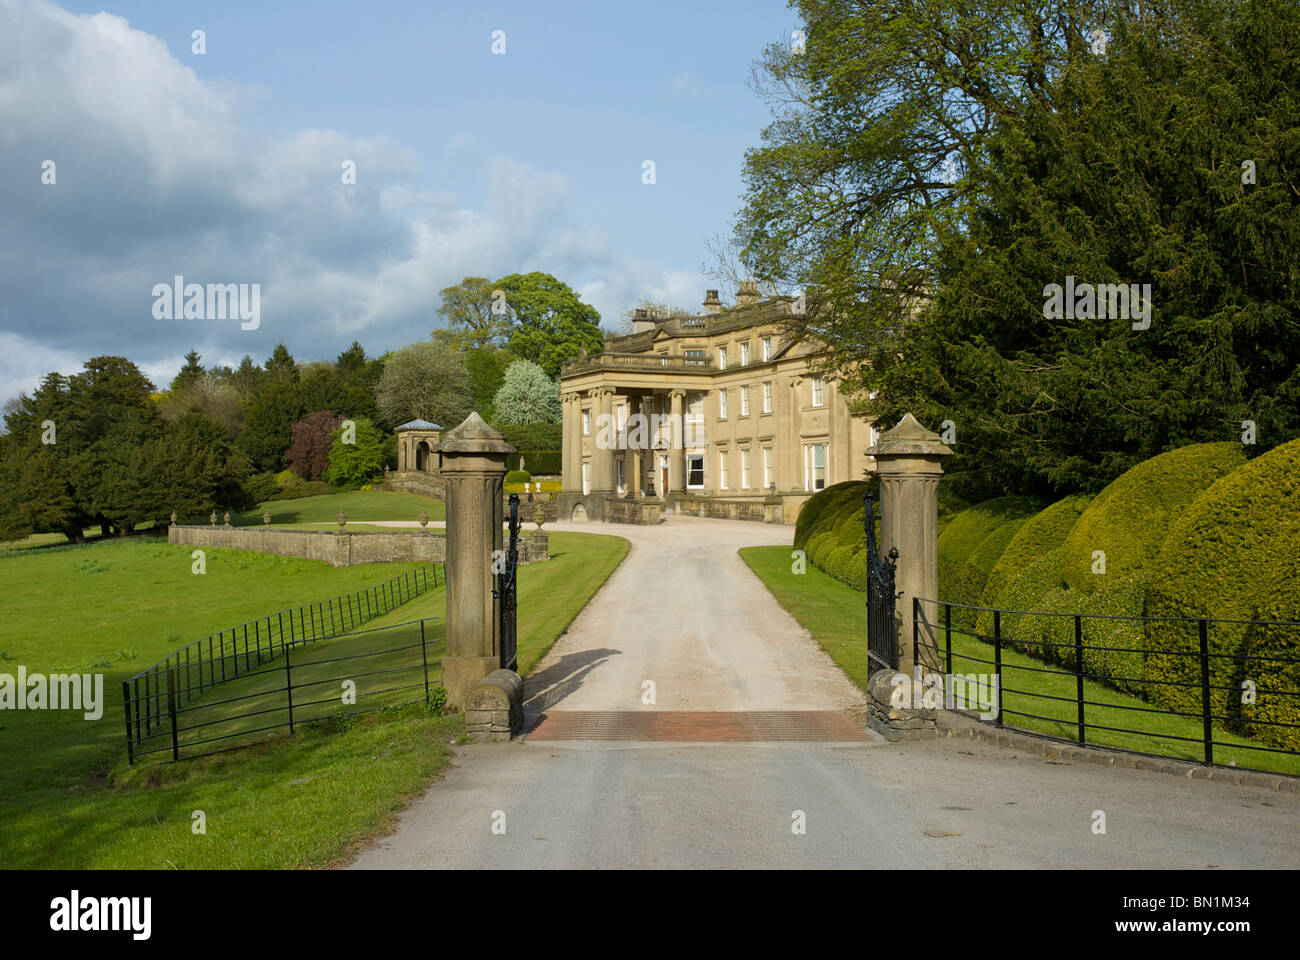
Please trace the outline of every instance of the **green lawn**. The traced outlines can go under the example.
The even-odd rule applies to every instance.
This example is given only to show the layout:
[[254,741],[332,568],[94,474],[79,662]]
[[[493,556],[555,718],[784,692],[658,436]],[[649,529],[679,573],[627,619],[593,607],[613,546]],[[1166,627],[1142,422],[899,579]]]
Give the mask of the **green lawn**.
[[[187,640],[289,606],[334,596],[389,578],[415,564],[367,565],[336,569],[312,561],[210,549],[206,576],[191,575],[188,548],[120,540],[78,550],[0,559],[0,589],[9,602],[0,629],[0,649],[9,652],[0,672],[13,672],[20,662],[33,672],[122,658],[101,669],[106,675],[104,717],[92,723],[71,712],[7,712],[1,716],[4,757],[0,779],[0,864],[29,867],[243,868],[325,866],[389,827],[397,811],[448,764],[449,744],[464,731],[459,717],[433,717],[419,706],[309,725],[252,747],[179,763],[150,763],[126,767],[120,686],[124,678]],[[553,560],[519,567],[520,666],[526,671],[553,642],[627,553],[626,540],[600,535],[551,533]],[[445,588],[441,586],[367,625],[374,628],[445,613]],[[339,655],[351,638],[304,647],[303,656]],[[189,826],[195,809],[207,814],[207,834],[195,836]],[[227,696],[234,687],[222,684],[212,696]],[[440,627],[431,627],[430,640],[441,642]]]
[[[867,689],[865,596],[809,564],[805,574],[792,573],[791,547],[744,547],[739,553],[781,605],[805,627],[857,686]],[[1134,734],[1092,729],[1086,731],[1089,745],[1116,747],[1196,761],[1203,760],[1202,744],[1165,739],[1161,735],[1200,739],[1201,721],[1164,712],[1140,712],[1131,708],[1152,709],[1152,705],[1092,681],[1084,681],[1086,723],[1142,731]],[[1003,649],[1002,704],[1005,724],[1069,739],[1076,736],[1076,679],[1070,674],[1039,673],[1046,665],[1016,650]],[[1250,740],[1215,729],[1215,762],[1300,775],[1300,756],[1268,753],[1239,748]],[[993,673],[993,645],[953,631],[953,673]],[[1033,719],[1012,712],[1049,718]],[[1065,700],[1039,699],[1043,696],[1060,697]]]
[[445,520],[445,503],[412,493],[379,490],[351,491],[296,499],[268,501],[251,510],[236,514],[232,513],[231,524],[237,526],[261,525],[263,514],[270,511],[273,525],[297,525],[328,522],[333,523],[341,510],[347,515],[350,527],[354,522],[402,520],[417,521],[422,511],[427,513],[431,520]]
[[[289,652],[295,723],[324,719],[341,713],[369,711],[422,698],[426,669],[430,685],[441,683],[440,659],[445,653],[445,582],[386,615],[368,622],[354,635],[302,645]],[[564,533],[551,535],[552,560],[519,566],[518,616],[520,668],[524,674],[546,652],[626,554],[627,542],[618,537]],[[260,664],[254,651],[246,659],[240,650],[239,669],[249,675],[223,682],[179,711],[177,743],[183,758],[220,746],[228,746],[279,734],[262,728],[287,725],[290,716],[283,656],[265,656]],[[165,717],[145,743],[146,761],[171,758],[171,725]],[[343,680],[355,682],[355,704],[342,704]],[[181,685],[196,684],[197,671],[182,670],[177,677]],[[220,743],[200,745],[199,740],[217,738]]]

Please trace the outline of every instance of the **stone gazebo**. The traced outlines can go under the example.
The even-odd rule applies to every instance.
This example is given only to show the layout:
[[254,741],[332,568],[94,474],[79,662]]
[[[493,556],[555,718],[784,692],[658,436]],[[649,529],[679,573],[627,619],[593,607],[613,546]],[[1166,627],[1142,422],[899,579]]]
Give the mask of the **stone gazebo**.
[[442,429],[438,424],[416,418],[395,428],[398,444],[398,470],[402,472],[415,471],[434,473],[439,472],[441,464],[438,450]]

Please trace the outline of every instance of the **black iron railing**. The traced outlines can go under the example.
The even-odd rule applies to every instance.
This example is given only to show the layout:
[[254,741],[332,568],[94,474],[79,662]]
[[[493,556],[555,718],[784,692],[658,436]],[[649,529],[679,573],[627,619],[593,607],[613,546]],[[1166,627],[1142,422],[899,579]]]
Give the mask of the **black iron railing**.
[[[162,675],[162,693],[147,697],[127,694],[125,701],[129,761],[133,764],[146,757],[179,761],[245,746],[285,728],[291,735],[300,724],[426,701],[431,689],[430,667],[439,667],[444,639],[431,633],[436,620],[427,619],[338,635],[306,648],[287,642],[273,663],[256,661],[256,651],[239,654],[245,669],[217,693],[199,687],[180,665],[172,665]],[[136,726],[145,715],[161,718],[153,724]]]
[[508,526],[509,536],[502,571],[498,573],[495,594],[499,602],[499,616],[500,652],[499,665],[502,669],[517,670],[517,583],[519,519],[519,495],[512,493],[509,498],[509,509]]
[[167,724],[168,678],[182,677],[176,688],[179,707],[215,686],[240,677],[264,663],[276,659],[294,646],[342,635],[436,587],[441,582],[437,563],[405,573],[366,589],[315,603],[288,609],[211,634],[174,651],[123,682],[123,697],[127,710],[127,744],[129,753],[156,729]]
[[[1300,622],[1176,617],[1146,617],[1005,610],[916,598],[913,602],[913,658],[923,672],[944,670],[947,692],[957,688],[973,689],[974,678],[987,676],[998,697],[979,717],[983,722],[1080,744],[1211,765],[1247,766],[1225,757],[1267,760],[1263,755],[1300,756],[1300,722],[1281,718],[1300,718],[1300,658],[1248,652],[1246,643],[1235,653],[1216,652],[1210,642],[1216,630],[1232,630],[1236,635],[1263,628],[1288,632],[1288,649],[1300,649]],[[1126,624],[1134,631],[1169,625],[1168,647],[1117,646],[1098,641]],[[1046,640],[1041,632],[1025,631],[1026,618],[1055,618],[1066,626],[1066,640]],[[954,649],[954,636],[981,642],[975,653]],[[1273,758],[1270,768],[1300,774],[1300,764]],[[978,614],[977,629],[953,626],[954,609],[967,624]],[[1150,657],[1163,666],[1158,672],[1141,668]],[[954,707],[970,715],[971,704]],[[1018,625],[1007,630],[1008,617]],[[1109,670],[1094,665],[1106,661]]]
[[868,491],[864,496],[864,523],[866,538],[867,651],[869,672],[879,669],[897,669],[898,663],[896,609],[896,571],[899,554],[897,548],[892,548],[887,557],[881,559],[876,539],[872,494]]

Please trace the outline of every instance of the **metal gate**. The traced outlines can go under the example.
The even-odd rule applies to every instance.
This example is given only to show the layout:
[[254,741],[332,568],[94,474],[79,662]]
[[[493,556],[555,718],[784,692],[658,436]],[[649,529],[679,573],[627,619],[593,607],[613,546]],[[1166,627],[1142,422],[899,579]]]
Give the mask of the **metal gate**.
[[508,521],[509,538],[504,563],[504,570],[498,574],[494,596],[499,600],[500,668],[518,671],[517,657],[516,582],[518,560],[519,508],[519,494],[512,493],[509,498],[510,511]]
[[895,603],[897,597],[895,579],[898,554],[897,548],[892,548],[885,559],[881,559],[876,538],[872,494],[868,491],[864,496],[864,523],[867,545],[866,577],[867,581],[867,652],[869,673],[881,669],[897,670],[898,654],[896,638]]

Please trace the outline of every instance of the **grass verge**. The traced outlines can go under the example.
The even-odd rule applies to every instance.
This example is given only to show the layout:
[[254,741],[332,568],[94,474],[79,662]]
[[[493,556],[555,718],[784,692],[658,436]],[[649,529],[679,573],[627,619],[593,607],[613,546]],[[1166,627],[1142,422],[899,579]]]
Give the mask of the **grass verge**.
[[[865,596],[808,564],[806,573],[793,574],[789,546],[742,547],[740,555],[781,605],[806,629],[858,687],[867,689]],[[1114,747],[1193,761],[1203,761],[1200,720],[1162,712],[1145,713],[1152,705],[1092,681],[1084,680],[1085,722],[1102,727],[1121,727],[1139,731],[1131,734],[1090,728],[1085,732],[1089,746]],[[1038,673],[1047,665],[1015,650],[1003,649],[1002,703],[1006,725],[1068,739],[1076,737],[1076,679],[1072,674]],[[1267,753],[1241,748],[1252,741],[1215,729],[1215,762],[1291,774],[1300,774],[1300,756]],[[993,673],[993,646],[953,630],[953,673]],[[1182,737],[1194,742],[1185,742],[1164,737]]]

